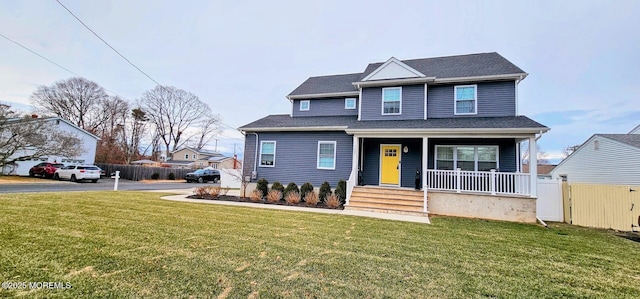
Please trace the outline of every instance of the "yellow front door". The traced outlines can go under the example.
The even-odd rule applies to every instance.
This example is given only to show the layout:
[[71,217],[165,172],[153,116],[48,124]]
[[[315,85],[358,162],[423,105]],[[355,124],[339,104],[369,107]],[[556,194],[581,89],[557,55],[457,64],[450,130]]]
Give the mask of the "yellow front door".
[[400,145],[381,145],[381,165],[380,184],[391,185],[399,185],[400,179]]

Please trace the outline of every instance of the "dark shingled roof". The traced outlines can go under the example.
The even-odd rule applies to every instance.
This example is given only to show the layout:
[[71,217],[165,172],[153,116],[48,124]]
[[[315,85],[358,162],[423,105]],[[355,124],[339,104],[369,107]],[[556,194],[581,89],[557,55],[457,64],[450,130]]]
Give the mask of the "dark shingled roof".
[[261,119],[248,124],[239,128],[240,130],[251,129],[260,129],[320,127],[346,127],[349,129],[443,129],[458,128],[463,129],[467,128],[471,129],[534,128],[547,129],[544,125],[534,121],[525,116],[499,117],[471,117],[449,118],[437,118],[425,120],[390,120],[368,121],[358,121],[356,116],[291,117],[288,115],[270,115]]
[[638,148],[640,148],[640,134],[596,134],[597,136],[601,136],[607,138]]
[[[428,77],[435,77],[439,79],[495,75],[516,74],[526,73],[523,70],[516,66],[496,52],[485,53],[429,58],[406,60],[401,61]],[[384,62],[370,63],[363,73],[358,73],[311,77],[304,82],[288,95],[291,96],[345,92],[353,92],[358,90],[351,84],[361,80],[383,64]]]
[[356,92],[359,90],[353,86],[352,83],[358,81],[362,75],[362,73],[355,73],[353,74],[349,74],[326,76],[311,77],[309,78],[297,88],[288,95],[320,94],[342,92]]
[[[402,60],[402,62],[422,73],[427,77],[436,77],[437,79],[497,75],[526,73],[496,52],[490,53],[485,53],[440,57],[408,60]],[[383,64],[383,62],[373,63],[368,65],[361,78],[361,80]]]

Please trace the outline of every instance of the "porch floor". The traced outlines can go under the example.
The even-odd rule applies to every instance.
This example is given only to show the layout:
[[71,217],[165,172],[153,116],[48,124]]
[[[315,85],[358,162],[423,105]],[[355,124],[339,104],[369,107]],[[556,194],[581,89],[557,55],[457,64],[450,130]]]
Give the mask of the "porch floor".
[[426,217],[429,215],[424,212],[424,192],[409,188],[397,187],[375,186],[355,186],[352,192],[349,204],[345,206],[345,210],[358,211],[365,211],[381,213],[399,214],[403,215],[422,216]]

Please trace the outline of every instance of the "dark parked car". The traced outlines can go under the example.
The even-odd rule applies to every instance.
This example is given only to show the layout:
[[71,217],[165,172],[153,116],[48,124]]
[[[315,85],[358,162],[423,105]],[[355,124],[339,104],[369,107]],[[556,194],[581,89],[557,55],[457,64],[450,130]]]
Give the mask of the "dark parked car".
[[64,165],[60,163],[42,162],[30,168],[29,172],[29,176],[34,177],[32,176],[38,175],[49,178],[52,177],[55,172],[58,168],[62,168],[65,166]]
[[194,172],[188,173],[185,178],[187,182],[188,183],[192,182],[196,182],[200,183],[212,181],[217,184],[220,180],[220,173],[218,170],[210,169],[199,169]]

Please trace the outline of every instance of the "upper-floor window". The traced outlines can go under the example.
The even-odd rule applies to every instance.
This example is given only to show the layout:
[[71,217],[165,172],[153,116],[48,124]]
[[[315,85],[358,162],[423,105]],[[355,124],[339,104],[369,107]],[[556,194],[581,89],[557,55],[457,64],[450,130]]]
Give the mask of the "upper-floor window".
[[462,170],[473,171],[489,171],[492,169],[498,169],[498,146],[438,146],[436,148],[436,169],[445,170],[453,170],[459,168]]
[[454,97],[455,101],[454,105],[454,114],[459,115],[465,115],[477,114],[477,85],[464,85],[460,86],[454,86]]
[[197,159],[197,155],[195,154],[192,155],[193,159]]
[[345,109],[356,109],[356,99],[354,98],[345,98]]
[[185,160],[188,160],[189,158],[189,154],[185,154]]
[[258,165],[265,167],[274,167],[275,163],[276,142],[274,141],[262,141],[261,143],[260,156],[260,164]]
[[318,141],[317,165],[317,169],[328,169],[332,170],[335,169],[336,151],[336,141]]
[[308,100],[302,100],[304,101],[300,101],[300,111],[308,111],[310,107],[310,101]]
[[394,87],[390,88],[382,88],[382,115],[394,115],[401,114],[401,107],[402,91],[401,87]]

